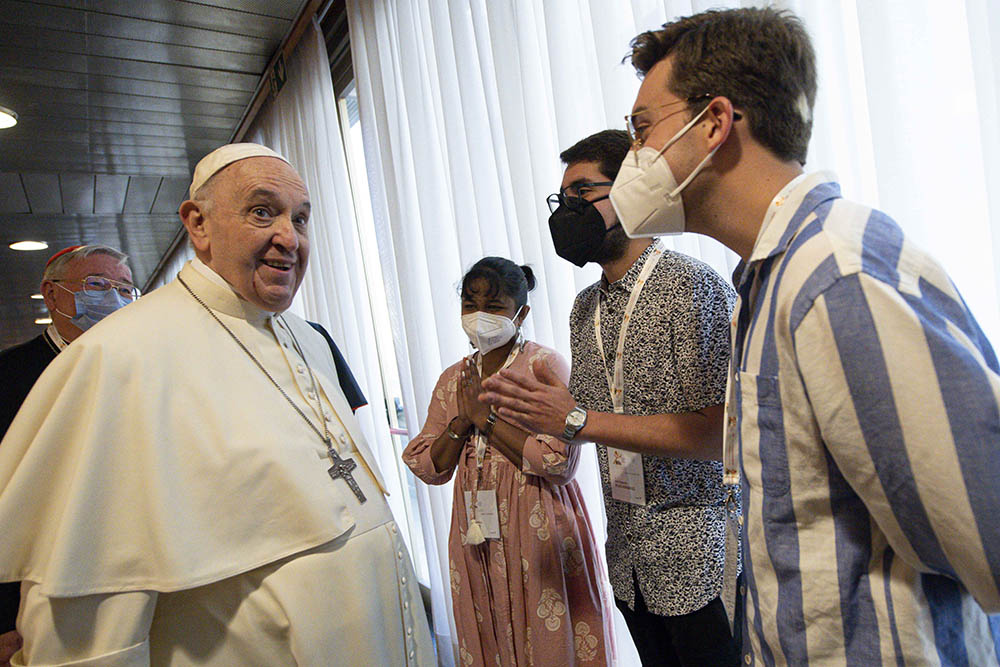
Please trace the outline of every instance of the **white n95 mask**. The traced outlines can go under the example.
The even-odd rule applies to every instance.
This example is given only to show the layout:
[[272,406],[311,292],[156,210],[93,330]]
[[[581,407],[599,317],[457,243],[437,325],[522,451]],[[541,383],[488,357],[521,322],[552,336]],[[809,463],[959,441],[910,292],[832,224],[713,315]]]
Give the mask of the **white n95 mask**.
[[663,154],[699,121],[710,107],[706,107],[694,117],[658,151],[650,147],[642,147],[637,151],[629,151],[622,163],[620,170],[610,191],[610,199],[625,232],[631,237],[647,237],[683,233],[686,227],[684,210],[681,192],[703,169],[714,154],[718,146],[709,153],[679,186]]
[[479,350],[481,354],[485,354],[508,343],[517,334],[517,327],[512,319],[503,316],[479,311],[462,315],[462,326],[472,344]]

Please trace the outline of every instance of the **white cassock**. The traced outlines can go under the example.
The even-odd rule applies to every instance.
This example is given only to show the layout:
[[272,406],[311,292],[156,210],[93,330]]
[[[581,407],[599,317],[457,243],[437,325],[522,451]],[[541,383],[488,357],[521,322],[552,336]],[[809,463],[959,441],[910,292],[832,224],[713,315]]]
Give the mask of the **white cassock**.
[[[368,500],[361,504],[343,479],[331,479],[326,446],[241,348],[177,280],[105,319],[63,351],[38,381],[0,446],[0,581],[24,581],[18,626],[26,642],[13,664],[134,665],[431,665],[435,657],[409,555],[384,499],[382,482],[373,458],[342,393],[327,342],[303,320],[291,314],[275,316],[244,301],[216,274],[195,259],[178,274],[257,357],[286,393],[322,432],[321,414],[341,456],[358,463],[352,474]],[[319,403],[296,340],[319,385]]]

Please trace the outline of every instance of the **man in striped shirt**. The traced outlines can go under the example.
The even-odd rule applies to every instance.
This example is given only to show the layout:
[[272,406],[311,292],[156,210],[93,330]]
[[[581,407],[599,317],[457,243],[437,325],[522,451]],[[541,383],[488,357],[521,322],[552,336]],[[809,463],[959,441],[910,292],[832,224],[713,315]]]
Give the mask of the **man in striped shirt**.
[[816,91],[815,59],[807,33],[795,16],[768,8],[703,12],[638,36],[633,42],[632,63],[644,78],[630,120],[635,145],[613,186],[610,199],[629,233],[699,232],[719,239],[744,259],[733,278],[741,298],[733,320],[725,447],[727,478],[742,485],[744,566],[746,581],[745,664],[998,664],[1000,643],[1000,595],[1000,371],[994,351],[941,266],[906,239],[898,225],[881,212],[842,199],[832,175],[803,173]]

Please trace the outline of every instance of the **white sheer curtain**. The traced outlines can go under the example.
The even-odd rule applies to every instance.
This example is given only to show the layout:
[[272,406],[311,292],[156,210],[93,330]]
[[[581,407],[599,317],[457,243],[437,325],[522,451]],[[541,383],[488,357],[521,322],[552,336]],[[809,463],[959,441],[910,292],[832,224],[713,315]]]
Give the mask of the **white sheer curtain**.
[[310,258],[306,276],[290,310],[308,319],[318,322],[328,330],[347,359],[370,405],[356,412],[364,434],[371,444],[389,488],[389,504],[400,525],[406,525],[403,493],[395,454],[384,414],[385,402],[365,273],[353,208],[351,192],[326,49],[321,32],[313,22],[286,64],[287,81],[278,95],[258,115],[246,139],[269,146],[287,158],[303,178],[309,190],[312,209],[310,224]]
[[[992,46],[1000,37],[1000,6],[993,0],[791,0],[777,3],[673,0],[347,0],[372,200],[410,429],[418,429],[439,372],[468,349],[459,325],[456,285],[464,270],[482,255],[493,254],[532,264],[540,281],[525,330],[528,336],[568,353],[568,315],[575,293],[598,276],[596,270],[578,270],[554,255],[547,230],[544,196],[558,188],[562,169],[557,154],[588,133],[622,125],[639,84],[630,65],[620,63],[633,36],[676,17],[719,6],[774,4],[793,10],[805,20],[817,49],[820,84],[808,170],[831,169],[839,175],[845,195],[880,207],[896,218],[915,242],[932,250],[945,264],[992,341],[1000,334],[997,294],[1000,277],[1000,145],[997,54]],[[422,499],[427,544],[436,546],[437,568],[431,556],[437,634],[443,646],[454,639],[442,623],[448,605],[447,540],[450,488],[431,488]],[[733,255],[708,238],[687,235],[666,239],[669,246],[703,259],[728,277],[735,263]],[[602,513],[592,457],[579,475],[595,517]],[[635,664],[627,636],[621,636],[623,662]]]

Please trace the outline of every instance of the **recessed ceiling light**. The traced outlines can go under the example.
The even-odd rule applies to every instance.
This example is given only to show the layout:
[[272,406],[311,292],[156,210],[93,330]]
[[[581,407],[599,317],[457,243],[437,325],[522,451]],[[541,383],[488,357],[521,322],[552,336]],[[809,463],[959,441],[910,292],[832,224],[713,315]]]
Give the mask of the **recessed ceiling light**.
[[44,299],[43,295],[41,294],[34,294],[30,295],[30,298],[36,300],[40,300]]
[[17,124],[17,115],[14,111],[1,106],[0,107],[0,129],[4,129],[12,127]]
[[43,317],[35,319],[35,324],[42,325],[47,325],[52,323],[52,319],[49,317]]
[[37,241],[20,241],[9,244],[9,247],[14,250],[25,251],[30,251],[43,250],[48,248],[48,243]]

